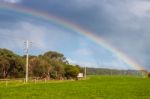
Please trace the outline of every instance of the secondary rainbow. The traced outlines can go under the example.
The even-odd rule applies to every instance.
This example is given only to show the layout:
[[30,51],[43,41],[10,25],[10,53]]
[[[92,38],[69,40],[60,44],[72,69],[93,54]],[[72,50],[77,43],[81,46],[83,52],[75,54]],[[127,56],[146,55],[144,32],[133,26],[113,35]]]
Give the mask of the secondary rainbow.
[[63,19],[56,16],[51,15],[46,13],[36,11],[31,9],[16,5],[12,4],[14,5],[10,4],[3,3],[1,4],[0,5],[0,9],[8,10],[10,11],[14,11],[18,13],[24,14],[30,16],[38,18],[43,19],[50,22],[60,25],[66,28],[67,29],[74,31],[82,35],[83,35],[92,40],[101,46],[107,49],[113,53],[119,58],[127,64],[133,68],[137,70],[145,70],[144,68],[132,59],[129,58],[126,54],[122,53],[122,52],[111,45],[102,38],[96,35],[95,34],[85,30],[81,28],[77,25],[73,23]]

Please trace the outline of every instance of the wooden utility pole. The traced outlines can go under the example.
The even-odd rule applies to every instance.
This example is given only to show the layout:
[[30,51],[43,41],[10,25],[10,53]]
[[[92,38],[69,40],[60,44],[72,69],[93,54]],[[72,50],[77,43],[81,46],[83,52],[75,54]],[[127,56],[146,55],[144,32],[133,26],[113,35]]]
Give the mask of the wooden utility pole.
[[29,62],[29,46],[30,46],[31,42],[30,43],[30,45],[29,43],[28,39],[25,43],[25,47],[26,59],[26,68],[25,81],[27,84],[28,80],[28,74],[29,76],[28,72]]
[[84,72],[84,77],[86,80],[86,74],[87,70],[86,72],[86,67],[85,65]]

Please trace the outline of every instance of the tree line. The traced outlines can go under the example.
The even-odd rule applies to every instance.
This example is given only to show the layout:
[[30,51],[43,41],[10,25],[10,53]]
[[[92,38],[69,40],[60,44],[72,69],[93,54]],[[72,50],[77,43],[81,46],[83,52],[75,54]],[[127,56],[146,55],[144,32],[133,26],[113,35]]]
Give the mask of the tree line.
[[[69,63],[64,55],[60,53],[53,51],[49,51],[37,56],[31,55],[33,56],[29,56],[29,77],[35,78],[34,77],[38,78],[59,79],[74,79],[77,77],[78,73],[83,72],[82,68],[81,67],[77,65],[73,65],[69,64]],[[21,56],[17,54],[10,50],[6,49],[4,49],[0,48],[0,78],[4,78],[2,79],[9,78],[21,78],[25,77],[25,70],[26,60],[26,56]]]
[[148,71],[146,70],[120,70],[122,69],[118,70],[120,69],[115,69],[101,68],[87,68],[87,75],[116,75],[127,76],[125,75],[132,76],[137,76],[141,77],[147,75],[148,75]]

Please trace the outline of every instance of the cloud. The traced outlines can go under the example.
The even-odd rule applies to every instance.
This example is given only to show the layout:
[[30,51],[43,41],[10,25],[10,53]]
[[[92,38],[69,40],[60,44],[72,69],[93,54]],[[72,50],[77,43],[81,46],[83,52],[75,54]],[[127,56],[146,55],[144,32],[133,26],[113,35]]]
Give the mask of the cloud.
[[[31,7],[33,9],[39,9],[39,10],[47,12],[66,19],[70,21],[75,23],[81,27],[95,33],[101,37],[105,39],[113,46],[117,48],[127,55],[135,60],[141,65],[147,67],[145,68],[150,68],[149,66],[150,62],[150,59],[148,55],[150,52],[150,46],[149,48],[150,42],[150,38],[149,40],[150,35],[149,33],[150,19],[149,15],[150,7],[149,8],[150,2],[147,0],[112,0],[114,1],[108,0],[77,0],[69,1],[69,5],[63,2],[68,1],[66,0],[61,1],[59,0],[52,1],[50,0],[44,3],[42,1],[38,0],[37,1],[39,2],[35,4],[37,5],[32,5],[36,3],[34,2],[28,2],[28,3],[27,7]],[[89,54],[85,51],[80,51],[85,54]],[[44,5],[42,6],[39,8],[40,5]]]
[[[91,2],[86,2],[86,0],[82,0],[86,6],[81,6],[84,4],[80,2],[75,6],[80,9],[76,9],[79,11],[75,11],[78,16],[83,14],[89,17],[84,17],[78,18],[75,23],[79,23],[82,27],[84,27],[97,34],[101,37],[105,39],[111,44],[118,49],[119,49],[129,57],[134,60],[142,66],[143,66],[148,69],[150,69],[150,58],[148,54],[150,53],[150,38],[149,40],[150,35],[149,30],[150,32],[150,27],[149,29],[150,23],[150,2],[147,0],[112,0],[114,1],[106,0],[102,0],[96,1],[98,0],[92,0],[92,4]],[[82,14],[80,12],[84,11]],[[81,9],[83,10],[78,10]]]
[[73,65],[77,65],[91,67],[99,67],[95,62],[81,61],[82,60],[78,61],[76,60],[78,59],[67,58],[68,62]]
[[94,61],[85,61],[76,59],[68,58],[67,59],[70,64],[84,66],[90,67],[103,68],[119,69],[135,69],[135,68],[128,65],[121,60],[122,59],[116,58],[112,59],[108,61],[103,61],[102,63],[102,61],[99,63],[98,63]]
[[150,2],[148,1],[146,1],[142,0],[144,1],[139,1],[132,3],[130,8],[131,12],[135,14],[135,15],[140,17],[144,17],[149,15],[150,7]]
[[[150,52],[150,46],[149,48],[150,42],[150,38],[149,40],[150,35],[149,30],[150,32],[150,2],[147,0],[112,0],[114,1],[106,0],[88,0],[86,3],[86,0],[77,0],[75,1],[71,1],[74,3],[70,3],[71,5],[72,6],[76,8],[76,10],[67,9],[63,12],[68,19],[70,19],[82,27],[89,30],[103,38],[111,44],[111,45],[120,50],[132,59],[134,60],[142,66],[143,66],[148,69],[150,68],[149,63],[150,65],[150,58],[148,55]],[[70,14],[71,16],[75,16],[77,17],[70,18]],[[81,16],[83,17],[78,17]]]
[[[53,50],[61,52],[60,51],[60,50],[64,52],[61,53],[68,54],[70,51],[71,55],[67,55],[67,61],[68,60],[71,64],[78,64],[84,66],[92,67],[115,68],[123,68],[124,65],[121,64],[121,60],[118,61],[116,57],[112,57],[111,59],[111,54],[106,55],[106,52],[102,50],[107,50],[102,48],[99,51],[99,47],[94,47],[94,43],[92,47],[91,44],[91,43],[84,38],[80,38],[79,36],[79,42],[77,38],[78,38],[77,34],[73,34],[69,32],[63,30],[54,26],[48,25],[41,25],[41,23],[37,23],[21,21],[19,23],[18,21],[12,26],[8,26],[13,24],[8,24],[7,27],[3,28],[0,28],[0,35],[1,33],[0,40],[0,47],[3,48],[8,48],[16,51],[16,50],[23,54],[23,48],[25,47],[23,43],[24,43],[24,41],[28,40],[32,42],[31,53],[33,54],[37,54],[41,53],[41,49],[43,53],[44,52],[48,50]],[[107,57],[106,58],[106,60],[101,58],[103,56]],[[40,53],[39,51],[37,52],[36,50],[40,50]],[[91,47],[88,47],[89,44]],[[103,59],[103,63],[101,62]],[[68,57],[72,57],[70,58],[68,58]],[[100,55],[101,57],[98,56]],[[122,65],[117,65],[120,64]]]
[[15,3],[19,3],[23,0],[0,0],[6,3],[17,4]]
[[7,48],[15,50],[17,49],[21,49],[23,52],[24,46],[25,48],[24,43],[27,39],[28,40],[33,43],[32,47],[36,46],[34,47],[42,48],[42,49],[46,48],[44,40],[45,36],[45,34],[48,30],[44,27],[36,24],[37,25],[27,22],[19,22],[15,24],[12,25],[14,25],[13,27],[9,26],[6,27],[8,28],[0,28],[0,35],[1,33],[0,42],[0,46],[3,48]]
[[[24,2],[23,6],[32,8],[33,9],[43,11],[66,19],[74,23],[75,23],[81,27],[90,31],[97,34],[98,35],[103,38],[115,47],[119,49],[127,55],[137,61],[138,63],[147,68],[149,68],[150,60],[149,54],[150,52],[150,32],[149,34],[150,19],[149,15],[150,9],[150,2],[147,0],[112,0],[114,1],[108,0],[74,0],[70,1],[66,0],[61,1],[59,0],[48,0],[44,2],[41,0],[24,0]],[[40,32],[44,31],[49,34],[48,37],[53,41],[58,43],[49,42],[45,42],[48,44],[58,49],[65,48],[63,49],[68,51],[68,52],[74,48],[70,48],[69,49],[70,42],[66,42],[65,38],[66,39],[73,42],[71,42],[73,46],[71,47],[78,48],[78,40],[75,36],[74,41],[71,37],[76,35],[73,35],[65,31],[65,32],[57,28],[51,28],[47,29],[47,26],[45,29],[45,26],[28,23],[23,23],[22,25],[18,23],[18,28],[22,29],[25,31],[29,28],[32,30],[30,27],[25,27],[31,25],[35,32]],[[85,56],[89,54],[90,56],[90,53],[84,49],[81,48],[78,52],[84,54]],[[113,61],[112,62],[108,61],[109,65],[112,64],[117,64],[117,62]],[[2,32],[14,31],[12,30],[6,30]],[[100,55],[99,56],[94,54],[93,55],[97,56],[97,57],[104,54],[100,53],[99,53]],[[96,54],[101,51],[102,50],[97,50]],[[40,40],[40,38],[39,37],[36,41]],[[69,2],[69,6],[68,3],[63,3],[65,2]],[[32,38],[35,35],[31,35]],[[64,37],[68,35],[68,38]]]
[[78,49],[76,52],[77,54],[87,56],[93,55],[93,54],[90,49],[89,51],[87,48],[81,48],[83,49]]
[[71,64],[76,65],[79,63],[77,61],[70,58],[65,59]]
[[[56,26],[52,24],[43,23],[39,21],[37,22],[23,21],[22,20],[20,21],[13,22],[13,25],[10,21],[10,23],[6,22],[4,27],[3,28],[3,24],[0,24],[0,45],[1,48],[8,48],[16,51],[18,49],[19,51],[24,49],[24,43],[27,39],[28,40],[33,43],[31,48],[33,54],[39,54],[39,53],[43,54],[43,52],[50,50],[52,50],[62,52],[64,53],[75,49],[76,48],[78,48],[78,39],[81,37],[77,34],[75,34],[68,31],[66,31],[62,28]],[[72,40],[72,37],[74,37],[74,40]],[[75,46],[70,46],[73,44]],[[22,52],[21,53],[22,55]]]
[[[150,68],[149,66],[149,62],[150,58],[149,59],[148,53],[150,53],[150,46],[149,48],[150,42],[149,44],[150,40],[149,38],[150,36],[149,32],[150,30],[148,26],[150,25],[149,23],[150,21],[149,13],[150,9],[149,4],[150,6],[150,2],[145,0],[133,0],[132,2],[128,0],[125,1],[127,2],[120,1],[109,4],[109,7],[105,6],[104,7],[107,12],[109,15],[109,17],[111,17],[117,22],[115,22],[112,24],[111,25],[112,28],[107,27],[107,28],[109,31],[104,33],[106,34],[102,36],[111,42],[111,44],[120,49],[130,57],[137,61],[137,63],[138,63],[147,68]],[[104,5],[108,5],[107,3]]]

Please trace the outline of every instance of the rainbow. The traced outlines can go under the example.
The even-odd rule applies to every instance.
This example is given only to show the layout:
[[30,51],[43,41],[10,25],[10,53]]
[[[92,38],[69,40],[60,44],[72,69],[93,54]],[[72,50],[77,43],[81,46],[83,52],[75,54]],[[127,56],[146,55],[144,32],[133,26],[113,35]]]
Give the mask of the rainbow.
[[0,8],[1,10],[6,9],[4,10],[14,11],[21,14],[26,14],[24,15],[35,17],[41,19],[43,19],[50,22],[54,23],[66,28],[67,29],[74,31],[92,40],[96,43],[105,48],[113,53],[124,62],[128,65],[137,70],[145,70],[144,68],[132,59],[131,59],[126,55],[124,53],[117,49],[107,42],[102,38],[96,35],[95,34],[85,30],[81,28],[77,25],[73,23],[72,23],[69,21],[63,19],[56,16],[51,15],[46,13],[36,11],[31,9],[16,5],[12,4],[9,4],[3,3],[1,5],[0,3]]

